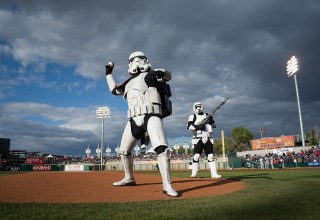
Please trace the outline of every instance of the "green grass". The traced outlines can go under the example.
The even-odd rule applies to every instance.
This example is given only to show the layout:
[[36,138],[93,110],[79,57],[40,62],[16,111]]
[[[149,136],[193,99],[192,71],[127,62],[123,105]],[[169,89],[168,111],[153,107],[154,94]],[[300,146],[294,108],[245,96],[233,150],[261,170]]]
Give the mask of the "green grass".
[[[247,183],[247,188],[230,194],[200,198],[158,201],[120,203],[108,203],[92,204],[88,203],[76,204],[10,204],[4,203],[0,204],[0,213],[1,219],[118,219],[201,219],[206,220],[212,219],[216,220],[221,219],[242,219],[240,220],[257,219],[320,219],[320,169],[303,169],[299,170],[284,170],[264,171],[258,170],[249,172],[245,170],[243,172],[233,171],[220,172],[224,178],[229,178],[241,180]],[[188,177],[190,172],[173,172],[172,176]],[[201,176],[209,178],[209,171],[205,172],[199,172]]]

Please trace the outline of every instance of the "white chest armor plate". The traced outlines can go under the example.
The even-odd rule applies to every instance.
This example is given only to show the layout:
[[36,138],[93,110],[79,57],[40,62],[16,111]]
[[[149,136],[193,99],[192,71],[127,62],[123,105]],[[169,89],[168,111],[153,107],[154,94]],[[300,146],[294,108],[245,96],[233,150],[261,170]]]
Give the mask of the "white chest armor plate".
[[[205,124],[205,129],[204,131],[198,130],[197,131],[195,135],[195,137],[200,138],[212,137],[211,136],[212,131],[213,133],[212,126],[208,124]],[[195,114],[196,119],[194,123],[195,125],[199,125],[201,121],[205,118],[206,118],[207,115],[205,114],[199,115],[201,114]]]
[[144,79],[148,73],[140,73],[138,76],[132,79],[127,83],[125,87],[124,96],[128,103],[128,118],[130,118],[141,115],[148,114],[157,114],[162,115],[161,108],[161,99],[159,94],[156,88],[152,87],[148,87]]

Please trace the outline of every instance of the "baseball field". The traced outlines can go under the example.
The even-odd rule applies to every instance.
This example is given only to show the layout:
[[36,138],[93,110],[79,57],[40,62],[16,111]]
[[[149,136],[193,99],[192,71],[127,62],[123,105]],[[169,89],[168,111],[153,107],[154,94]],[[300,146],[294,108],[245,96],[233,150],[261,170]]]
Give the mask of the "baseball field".
[[22,172],[0,173],[0,213],[1,219],[246,219],[320,219],[320,169],[314,168],[297,169],[275,170],[240,169],[219,171],[223,179],[215,180],[209,178],[209,171],[200,171],[200,178],[189,178],[190,172],[172,172],[173,187],[179,192],[179,197],[173,198],[162,193],[161,177],[157,171],[141,172],[135,172],[137,185],[129,187],[113,187],[111,183],[123,177],[123,172],[115,171],[73,172]]

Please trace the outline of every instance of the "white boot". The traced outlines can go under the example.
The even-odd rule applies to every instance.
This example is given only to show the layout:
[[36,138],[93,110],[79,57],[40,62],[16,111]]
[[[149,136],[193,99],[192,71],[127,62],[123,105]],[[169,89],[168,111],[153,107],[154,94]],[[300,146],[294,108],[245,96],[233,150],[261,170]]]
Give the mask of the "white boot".
[[221,178],[221,175],[218,175],[215,161],[211,162],[208,162],[209,167],[211,172],[211,178],[217,179]]
[[195,163],[194,161],[192,164],[192,172],[191,176],[192,178],[196,178],[197,176],[197,174],[199,170],[199,162]]
[[170,168],[170,159],[169,155],[170,155],[169,149],[166,149],[164,152],[158,155],[158,164],[160,172],[162,177],[163,187],[163,192],[170,196],[176,197],[178,194],[172,187],[171,183],[172,183],[171,179]]
[[114,186],[132,186],[136,185],[135,179],[133,173],[133,159],[131,155],[127,156],[121,155],[121,158],[124,169],[125,174],[125,178],[120,181],[116,182],[113,183]]

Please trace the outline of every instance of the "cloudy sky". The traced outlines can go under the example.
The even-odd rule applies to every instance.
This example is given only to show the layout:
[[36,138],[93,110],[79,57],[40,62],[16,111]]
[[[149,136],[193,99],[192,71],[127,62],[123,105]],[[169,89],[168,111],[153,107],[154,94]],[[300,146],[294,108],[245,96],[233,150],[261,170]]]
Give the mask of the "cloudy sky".
[[128,78],[128,58],[131,52],[139,50],[145,52],[153,68],[166,68],[174,74],[170,84],[172,92],[173,115],[163,120],[170,147],[176,142],[190,141],[190,135],[186,129],[186,123],[194,102],[199,101],[204,104],[205,111],[210,112],[226,98],[230,98],[227,102],[215,115],[217,127],[214,136],[219,139],[222,129],[230,137],[232,128],[242,126],[249,128],[256,138],[260,137],[259,128],[266,128],[264,136],[273,137],[284,135],[300,134],[299,118],[294,78],[286,75],[286,62],[294,55],[299,59],[299,70],[297,75],[304,131],[308,131],[315,125],[320,125],[319,111],[320,53],[320,3],[316,0],[303,1],[297,0],[244,0],[186,1],[182,0],[90,1],[32,1],[0,1],[0,137],[11,138],[11,150],[23,149],[63,155],[70,154],[84,156],[87,145],[94,151],[101,138],[101,119],[95,119],[95,110],[100,106],[108,106],[111,110],[112,117],[105,120],[105,141],[104,146],[109,145],[113,150],[119,143],[123,125],[127,121],[126,116],[127,104],[121,96],[113,96],[109,91],[104,77],[105,63],[112,60],[115,64],[114,75],[118,84]]

